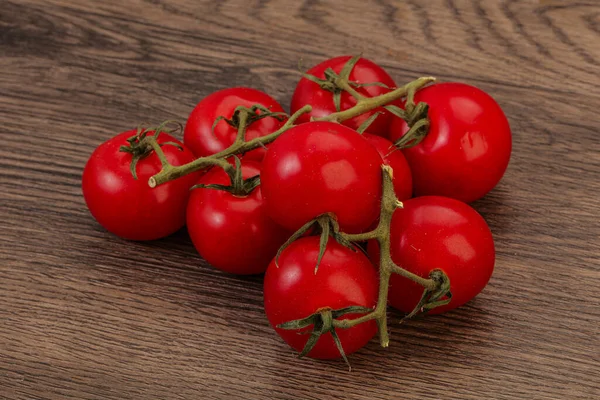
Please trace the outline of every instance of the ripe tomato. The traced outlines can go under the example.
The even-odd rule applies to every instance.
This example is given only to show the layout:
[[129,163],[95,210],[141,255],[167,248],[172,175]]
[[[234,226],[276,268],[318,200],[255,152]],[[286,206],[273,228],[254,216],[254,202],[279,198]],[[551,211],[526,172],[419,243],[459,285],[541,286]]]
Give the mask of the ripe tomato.
[[[234,142],[237,134],[237,128],[230,125],[224,120],[219,121],[213,130],[213,125],[216,119],[221,116],[231,119],[237,106],[251,107],[258,104],[267,108],[272,112],[285,112],[280,104],[269,95],[256,89],[237,87],[217,91],[209,95],[200,101],[191,113],[186,124],[184,132],[184,142],[197,157],[201,157],[211,155],[226,149]],[[246,140],[251,140],[271,133],[279,129],[285,122],[273,117],[266,117],[250,123],[246,132]],[[262,160],[266,151],[264,148],[258,148],[245,155],[246,159]]]
[[336,215],[342,231],[350,233],[356,233],[367,229],[378,216],[381,197],[382,174],[381,169],[382,160],[377,151],[361,135],[349,128],[332,122],[310,122],[293,127],[278,138],[270,147],[264,160],[261,174],[263,195],[265,199],[269,215],[279,224],[291,230],[296,230],[309,221],[320,215],[328,212]]
[[[134,178],[130,169],[133,154],[121,151],[119,147],[128,145],[127,139],[137,134],[136,129],[122,133],[100,145],[93,153],[87,163],[83,172],[82,187],[84,198],[90,211],[96,220],[107,230],[121,237],[132,240],[154,240],[170,235],[184,226],[186,205],[189,195],[189,189],[199,177],[198,173],[188,175],[153,188],[148,187],[148,179],[161,170],[160,160],[153,151],[147,156],[139,160],[136,165],[137,179]],[[175,138],[166,133],[161,133],[157,140],[170,163],[177,166],[193,161],[194,155]],[[176,142],[182,149],[165,142]],[[150,131],[149,136],[155,133]]]
[[[187,227],[193,243],[201,256],[214,267],[230,273],[241,274],[256,274],[264,272],[282,244],[286,241],[291,234],[273,222],[266,214],[260,186],[246,196],[238,196],[223,190],[208,188],[193,189],[187,207]],[[200,178],[199,184],[214,184],[230,186],[230,177],[221,168],[215,167]],[[242,177],[246,179],[259,174],[260,166],[258,162],[242,160]]]
[[[323,89],[315,82],[303,77],[299,82],[292,97],[291,106],[291,113],[295,112],[306,104],[310,104],[313,108],[311,112],[303,115],[298,119],[298,123],[310,121],[311,117],[323,117],[336,112],[332,92]],[[361,57],[352,70],[349,77],[350,81],[361,84],[379,82],[389,87],[390,89],[378,86],[367,86],[354,88],[365,97],[374,97],[388,92],[396,86],[394,81],[385,70],[373,62]],[[343,124],[355,130],[377,111],[383,113],[368,127],[371,133],[383,136],[388,134],[389,126],[393,116],[383,108],[379,108],[343,122]],[[321,79],[325,79],[325,70],[329,68],[339,74],[344,66],[351,58],[350,56],[340,56],[325,61],[311,68],[307,73]],[[345,110],[353,107],[357,100],[345,91],[341,94],[340,109]]]
[[[473,298],[485,287],[493,272],[495,257],[495,251],[492,235],[485,221],[473,208],[462,202],[450,198],[434,196],[427,196],[410,199],[404,202],[404,208],[395,211],[390,229],[392,260],[399,266],[426,279],[432,270],[439,269],[446,273],[450,281],[452,298],[449,304],[433,309],[430,313],[437,314],[459,307]],[[408,313],[417,305],[423,292],[423,287],[406,278],[396,275],[391,276],[388,301],[391,306]],[[368,246],[370,259],[379,264],[379,251],[377,242],[371,241]]]
[[[442,83],[427,87],[417,92],[415,101],[429,104],[430,131],[422,142],[414,147],[403,150],[413,174],[414,192],[415,196],[432,195],[448,196],[467,202],[471,202],[482,197],[495,187],[503,175],[509,162],[511,150],[511,131],[506,117],[500,107],[489,95],[477,88],[461,83]],[[406,123],[398,118],[394,118],[391,127],[391,139],[396,142],[408,129]]]
[[383,163],[390,166],[393,171],[393,181],[395,196],[401,201],[406,200],[412,197],[413,184],[410,168],[402,152],[396,149],[395,148],[392,142],[385,138],[367,133],[363,133],[363,137],[375,148],[383,159]]
[[[273,259],[267,270],[264,282],[264,301],[266,314],[270,323],[281,337],[292,347],[298,351],[303,349],[310,335],[302,334],[295,330],[286,330],[275,327],[279,324],[307,317],[326,307],[336,310],[351,306],[374,307],[378,296],[378,276],[375,269],[364,254],[359,251],[355,252],[341,245],[333,240],[329,240],[317,274],[314,271],[319,251],[319,237],[310,236],[302,238],[294,242],[282,252],[277,265]],[[377,330],[376,322],[371,321],[346,329],[335,329],[345,353],[349,354],[361,348],[373,337]],[[308,353],[309,357],[324,359],[340,358],[340,354],[329,332],[320,337],[314,348]],[[353,319],[360,315],[354,314],[347,314],[338,319]]]

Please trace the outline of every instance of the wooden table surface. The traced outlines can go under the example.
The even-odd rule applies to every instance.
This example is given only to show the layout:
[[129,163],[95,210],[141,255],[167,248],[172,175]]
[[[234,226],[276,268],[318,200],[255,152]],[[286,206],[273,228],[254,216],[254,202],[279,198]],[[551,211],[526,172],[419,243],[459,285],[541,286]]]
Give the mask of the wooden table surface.
[[[600,399],[600,224],[600,1],[578,1],[525,0],[353,1],[39,0],[0,0],[0,399]],[[351,357],[352,372],[341,362],[301,360],[272,332],[262,311],[261,277],[243,278],[225,275],[201,261],[184,231],[152,243],[127,242],[104,231],[86,210],[80,187],[82,169],[93,148],[106,139],[143,121],[183,120],[202,96],[226,87],[246,85],[267,91],[287,105],[298,77],[298,60],[309,66],[334,55],[360,53],[382,64],[401,83],[422,75],[433,75],[444,81],[464,81],[490,92],[505,110],[514,132],[514,152],[508,171],[497,189],[473,205],[488,220],[497,244],[496,272],[484,292],[468,305],[447,315],[421,318],[399,326],[399,314],[390,311],[392,346],[382,350],[376,340]]]

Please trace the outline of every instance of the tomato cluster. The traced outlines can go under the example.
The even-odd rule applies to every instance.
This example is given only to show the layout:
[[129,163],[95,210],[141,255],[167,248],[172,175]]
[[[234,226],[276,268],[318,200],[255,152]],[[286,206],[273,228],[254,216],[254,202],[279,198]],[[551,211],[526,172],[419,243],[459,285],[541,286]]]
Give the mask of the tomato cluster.
[[[511,151],[511,134],[508,121],[497,103],[482,90],[459,82],[399,87],[382,67],[367,59],[347,56],[329,59],[309,70],[299,81],[291,100],[292,117],[268,94],[251,88],[229,88],[212,93],[200,101],[188,117],[181,143],[168,124],[124,132],[101,144],[89,158],[82,175],[83,196],[93,216],[108,231],[129,240],[155,240],[166,236],[186,226],[197,252],[212,266],[232,274],[264,274],[264,299],[266,316],[279,335],[295,349],[314,358],[338,358],[362,348],[375,334],[382,317],[380,301],[406,313],[448,311],[469,301],[487,285],[494,267],[495,253],[492,235],[485,221],[468,203],[480,198],[496,186],[507,168]],[[385,196],[392,196],[394,207],[387,215],[383,205]],[[368,240],[365,253],[354,242]],[[152,181],[161,174],[167,177],[159,185]]]

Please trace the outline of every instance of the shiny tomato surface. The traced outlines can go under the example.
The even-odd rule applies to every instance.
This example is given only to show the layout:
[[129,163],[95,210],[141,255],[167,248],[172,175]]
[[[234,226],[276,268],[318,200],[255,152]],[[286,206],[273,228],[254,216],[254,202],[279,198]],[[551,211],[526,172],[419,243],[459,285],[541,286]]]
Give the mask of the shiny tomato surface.
[[[239,196],[223,190],[208,188],[193,188],[187,207],[187,227],[193,243],[201,256],[211,265],[226,272],[237,274],[256,274],[264,272],[282,244],[287,240],[291,233],[273,222],[267,215],[260,185],[245,196]],[[230,185],[230,178],[222,169],[215,167],[200,178],[198,184],[207,184]],[[258,162],[242,160],[242,174],[245,179],[258,175],[261,167]]]
[[[148,179],[161,170],[161,162],[154,152],[139,160],[136,165],[137,179],[134,178],[130,169],[133,156],[129,153],[120,151],[120,147],[128,145],[127,139],[135,135],[137,130],[131,130],[120,134],[102,144],[93,152],[84,169],[82,180],[82,189],[85,201],[94,218],[107,230],[123,238],[133,240],[154,240],[170,235],[185,225],[185,211],[190,188],[198,178],[199,173],[194,173],[152,188],[148,184]],[[182,165],[194,160],[194,155],[180,141],[165,133],[161,133],[157,140],[170,163],[176,166]],[[165,142],[173,142],[182,147],[180,148],[169,144]]]
[[342,125],[330,122],[310,122],[293,127],[278,138],[270,147],[264,160],[261,175],[263,195],[267,206],[267,211],[274,221],[291,230],[296,230],[306,223],[324,213],[334,213],[342,231],[354,233],[366,230],[378,216],[381,193],[382,172],[381,168],[382,160],[376,149],[368,141],[355,131]]
[[[433,309],[430,313],[435,314],[444,312],[463,305],[480,293],[487,284],[494,270],[495,253],[494,244],[491,232],[484,219],[472,208],[463,202],[450,198],[435,196],[425,196],[404,201],[404,208],[395,211],[391,226],[391,259],[399,266],[426,279],[434,268],[445,272],[450,281],[452,298],[449,304]],[[408,313],[417,305],[423,292],[423,287],[404,277],[392,275],[390,282],[388,303],[396,308]],[[371,260],[378,264],[379,260],[378,243],[369,241],[368,250]]]
[[[426,102],[429,106],[430,131],[422,142],[414,147],[402,150],[413,172],[414,196],[435,195],[451,197],[466,202],[471,202],[482,197],[495,187],[502,177],[508,165],[512,146],[511,131],[506,117],[500,107],[493,98],[478,88],[460,83],[441,83],[424,88],[416,93],[415,102]],[[394,142],[408,130],[406,123],[395,117],[391,126],[390,137]]]
[[393,179],[394,191],[398,200],[403,201],[412,197],[413,185],[411,172],[407,161],[402,152],[394,147],[393,143],[385,138],[367,133],[363,133],[363,137],[375,148],[383,159],[383,163],[391,167],[393,171]]
[[[310,335],[301,333],[297,330],[286,330],[275,327],[279,324],[307,317],[324,308],[336,310],[351,306],[359,306],[372,308],[376,305],[378,292],[378,276],[375,268],[361,251],[353,251],[332,240],[328,242],[327,247],[316,275],[315,268],[319,251],[319,237],[312,236],[299,239],[286,248],[281,255],[277,266],[274,261],[270,264],[265,275],[264,286],[264,302],[266,314],[270,323],[281,337],[293,348],[299,352],[303,349]],[[353,353],[368,343],[377,331],[376,323],[372,320],[347,329],[340,329],[336,331],[346,354]],[[308,353],[309,357],[324,359],[341,358],[330,332],[320,337],[314,348]],[[351,319],[360,316],[356,314],[346,314],[338,319]],[[307,331],[312,330],[312,324]]]

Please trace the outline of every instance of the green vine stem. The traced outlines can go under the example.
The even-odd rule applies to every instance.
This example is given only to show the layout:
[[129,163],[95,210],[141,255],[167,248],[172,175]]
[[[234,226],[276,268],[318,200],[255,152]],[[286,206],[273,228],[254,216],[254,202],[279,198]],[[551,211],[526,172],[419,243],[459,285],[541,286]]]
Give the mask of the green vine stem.
[[174,166],[168,163],[163,162],[164,154],[161,156],[162,150],[154,144],[152,144],[154,149],[161,160],[162,164],[162,169],[155,175],[150,178],[148,182],[149,186],[153,188],[168,181],[178,178],[185,175],[211,166],[218,165],[227,170],[224,165],[225,159],[234,155],[245,153],[270,143],[294,125],[296,120],[303,114],[310,112],[312,106],[306,105],[293,114],[280,129],[268,135],[262,137],[258,137],[248,141],[245,140],[245,135],[249,113],[244,107],[240,108],[238,132],[233,144],[228,148],[222,151],[206,157],[201,157],[187,164],[180,166]]
[[[346,329],[370,320],[376,320],[379,330],[381,347],[387,347],[389,343],[389,337],[387,329],[387,302],[390,278],[392,274],[398,274],[415,282],[424,287],[426,293],[437,292],[440,288],[440,283],[431,277],[426,279],[412,273],[400,267],[393,262],[390,252],[390,228],[393,215],[397,208],[402,208],[402,204],[395,196],[392,183],[393,171],[389,166],[383,165],[383,190],[380,215],[378,226],[372,231],[359,234],[352,234],[340,233],[347,241],[356,242],[371,240],[377,240],[380,252],[379,274],[380,274],[378,299],[375,309],[371,312],[355,319],[333,320],[333,327]],[[419,310],[413,313],[416,314]]]
[[[408,148],[418,145],[425,137],[429,130],[430,122],[428,116],[428,105],[422,101],[415,105],[415,94],[421,87],[418,80],[399,90],[406,89],[406,98],[403,108],[385,101],[385,97],[379,96],[384,104],[380,105],[393,115],[404,120],[410,129],[394,144],[399,149]],[[322,89],[333,93],[333,100],[337,114],[316,120],[335,120],[340,121],[348,118],[340,111],[341,93],[347,91],[358,103],[369,104],[369,99],[354,88],[372,85],[390,88],[380,82],[376,82],[359,84],[350,80],[350,75],[355,65],[359,62],[361,55],[355,55],[345,64],[339,74],[329,68],[325,70],[325,80],[309,74],[302,74],[308,79],[320,85]],[[381,113],[381,110],[373,115],[358,128],[359,133],[363,133],[369,126]],[[433,78],[419,78],[425,81]]]
[[[232,145],[227,149],[213,155],[199,158],[187,164],[176,166],[169,164],[160,148],[152,137],[145,138],[152,146],[161,160],[162,168],[158,173],[150,178],[148,182],[149,186],[153,188],[161,184],[199,170],[215,165],[224,166],[225,159],[234,155],[245,153],[273,142],[278,137],[293,126],[300,115],[310,112],[313,107],[306,105],[293,114],[280,129],[268,135],[245,141],[245,135],[249,114],[249,110],[244,107],[239,107],[239,125],[237,137]],[[435,81],[434,77],[422,77],[394,90],[379,96],[370,98],[362,97],[358,99],[356,105],[346,110],[333,113],[325,117],[314,119],[316,121],[323,121],[342,122],[377,108],[388,104],[417,91],[426,85]],[[343,85],[341,80],[339,84]]]
[[218,165],[222,167],[229,177],[230,181],[230,185],[216,184],[197,184],[191,187],[191,189],[210,189],[226,191],[237,197],[243,197],[247,196],[256,188],[260,185],[260,175],[252,176],[246,179],[243,178],[242,166],[240,159],[236,156],[234,156],[235,167],[226,161],[224,165]]
[[336,112],[324,117],[313,119],[316,121],[323,121],[342,122],[377,108],[385,106],[401,98],[414,93],[428,84],[436,81],[435,77],[421,77],[399,88],[379,96],[368,98],[361,95],[350,86],[347,80],[340,78],[336,79],[336,84],[343,88],[356,98],[357,102],[355,106],[346,110]]

